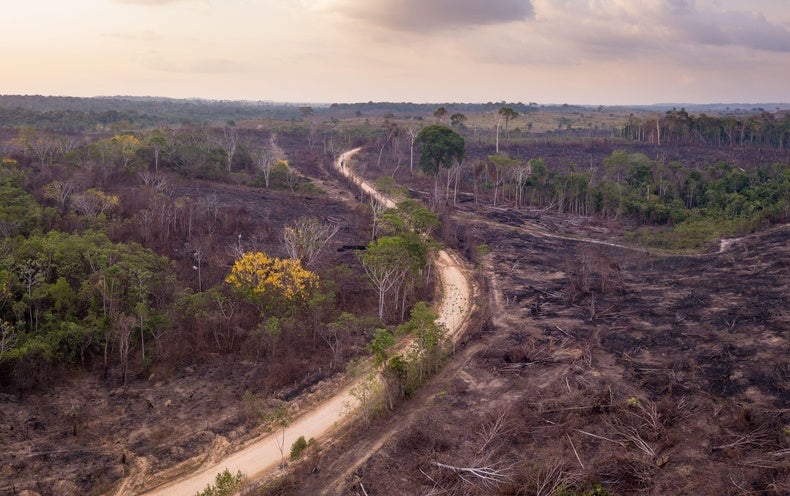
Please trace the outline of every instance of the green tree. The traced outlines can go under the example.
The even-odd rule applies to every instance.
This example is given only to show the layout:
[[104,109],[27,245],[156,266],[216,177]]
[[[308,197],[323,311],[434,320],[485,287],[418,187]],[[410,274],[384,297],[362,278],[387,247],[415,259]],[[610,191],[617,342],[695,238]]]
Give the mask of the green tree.
[[394,300],[394,310],[405,307],[404,301],[410,291],[416,284],[422,269],[426,263],[426,246],[414,235],[383,237],[372,241],[359,256],[368,277],[378,292],[378,317],[383,320],[385,316],[385,307],[388,299]]
[[374,332],[373,338],[367,346],[367,349],[373,353],[374,355],[376,365],[379,365],[387,360],[388,356],[388,351],[395,343],[395,338],[393,334],[387,330],[382,328],[376,328]]
[[[509,137],[508,126],[510,121],[516,119],[520,114],[510,107],[503,106],[497,112],[500,117],[504,119],[505,125],[505,133],[506,139],[509,143]],[[497,125],[496,152],[499,153],[499,122],[498,120]]]
[[411,232],[417,234],[423,239],[427,240],[434,231],[441,225],[438,216],[427,208],[420,202],[412,199],[408,199],[399,203],[395,209],[387,209],[379,215],[376,221],[382,224],[384,231],[390,234],[397,235]]
[[450,118],[450,122],[452,127],[458,127],[462,129],[465,128],[464,124],[467,120],[467,118],[464,114],[460,113],[453,113]]
[[424,173],[435,176],[434,198],[438,200],[438,181],[441,169],[450,169],[454,163],[461,163],[466,155],[464,138],[448,127],[437,125],[432,125],[422,129],[415,141],[421,145],[419,164]]

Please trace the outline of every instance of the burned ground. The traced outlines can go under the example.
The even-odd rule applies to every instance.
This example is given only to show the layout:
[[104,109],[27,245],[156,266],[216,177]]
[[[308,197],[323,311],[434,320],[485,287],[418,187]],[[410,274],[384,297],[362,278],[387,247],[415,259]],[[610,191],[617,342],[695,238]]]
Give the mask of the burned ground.
[[[28,489],[45,496],[107,494],[116,489],[120,480],[132,474],[152,474],[184,462],[193,467],[261,433],[260,421],[246,410],[243,400],[246,390],[277,403],[298,397],[301,408],[332,390],[332,376],[344,367],[329,367],[330,354],[328,347],[322,356],[310,357],[297,350],[286,351],[280,366],[239,351],[230,354],[212,352],[210,335],[173,336],[167,359],[142,367],[137,359],[128,384],[124,387],[117,369],[103,375],[100,363],[85,363],[85,369],[59,374],[58,384],[18,391],[7,389],[0,398],[0,495],[15,494]],[[343,202],[323,194],[302,195],[234,185],[194,182],[175,184],[175,193],[201,199],[214,196],[222,216],[220,230],[213,236],[215,253],[204,267],[204,284],[219,284],[229,269],[226,246],[235,242],[240,231],[246,249],[262,250],[281,256],[281,227],[304,214],[342,224],[322,268],[343,264],[359,264],[353,251],[336,251],[342,245],[364,245],[367,240],[357,227],[360,215],[353,201]],[[359,266],[358,273],[345,274],[346,280],[337,279],[339,304],[347,311],[366,312],[373,300]],[[173,245],[170,254],[185,277],[195,277],[182,245]],[[349,356],[357,353],[367,337],[357,336],[358,343],[349,346]]]
[[[735,241],[726,252],[693,256],[672,256],[543,235],[527,224],[525,230],[478,221],[470,228],[492,248],[482,265],[490,275],[489,324],[471,337],[443,372],[372,434],[383,435],[390,425],[406,424],[339,486],[330,486],[335,472],[332,456],[313,462],[326,473],[302,474],[301,482],[284,491],[289,494],[363,494],[426,494],[522,494],[527,495],[580,494],[600,486],[611,494],[786,494],[790,488],[790,384],[788,380],[790,272],[788,268],[790,229],[786,226]],[[354,451],[357,444],[350,440],[341,450]]]

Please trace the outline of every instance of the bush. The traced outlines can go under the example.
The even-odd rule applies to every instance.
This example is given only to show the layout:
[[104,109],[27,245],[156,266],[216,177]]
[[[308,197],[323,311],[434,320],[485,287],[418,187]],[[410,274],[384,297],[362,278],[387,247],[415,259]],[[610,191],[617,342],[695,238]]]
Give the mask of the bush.
[[294,461],[301,457],[304,452],[308,446],[308,442],[306,440],[304,436],[300,436],[292,445],[290,451],[290,460]]
[[196,493],[196,496],[229,496],[235,493],[239,488],[244,479],[244,476],[240,470],[234,475],[226,468],[224,471],[217,474],[215,480],[215,485],[208,485],[203,491]]

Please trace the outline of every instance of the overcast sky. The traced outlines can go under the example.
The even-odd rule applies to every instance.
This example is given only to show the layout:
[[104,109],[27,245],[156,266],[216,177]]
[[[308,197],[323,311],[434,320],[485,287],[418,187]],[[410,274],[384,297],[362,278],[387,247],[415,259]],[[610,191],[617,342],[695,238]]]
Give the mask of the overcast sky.
[[78,0],[5,0],[0,31],[0,93],[83,96],[140,95],[321,103],[379,101],[443,102],[481,102],[494,101],[585,104],[716,103],[790,102],[790,0]]

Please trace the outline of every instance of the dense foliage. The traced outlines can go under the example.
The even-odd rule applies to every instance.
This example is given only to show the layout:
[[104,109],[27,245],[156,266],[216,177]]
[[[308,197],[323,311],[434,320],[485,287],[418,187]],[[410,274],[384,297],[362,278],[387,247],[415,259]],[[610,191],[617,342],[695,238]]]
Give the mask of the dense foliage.
[[[549,170],[544,161],[539,159],[524,160],[516,158],[504,160],[499,157],[490,157],[491,173],[481,164],[470,179],[476,181],[481,189],[495,191],[501,188],[505,202],[530,204],[564,213],[630,220],[642,225],[674,226],[682,230],[684,226],[715,223],[720,227],[718,234],[747,230],[783,219],[790,215],[790,166],[780,163],[747,171],[721,162],[705,169],[690,168],[680,163],[666,163],[652,160],[644,155],[616,151],[604,161],[601,169],[584,172],[561,172]],[[704,241],[706,237],[691,237],[686,240],[686,245],[695,246]]]
[[[172,366],[182,361],[199,361],[218,351],[255,359],[266,357],[271,369],[267,383],[274,386],[300,378],[309,368],[276,366],[304,360],[330,371],[365,345],[367,323],[346,311],[365,309],[367,295],[359,281],[361,268],[335,267],[334,250],[326,250],[325,262],[312,256],[312,265],[321,268],[321,275],[303,268],[299,260],[269,256],[261,250],[288,253],[279,224],[256,218],[233,197],[220,198],[217,193],[236,187],[219,185],[230,180],[268,188],[274,195],[298,203],[293,193],[317,194],[290,166],[284,151],[269,131],[243,130],[227,123],[219,127],[189,125],[144,131],[71,135],[26,126],[0,136],[0,357],[0,387],[23,391],[55,381],[73,369],[102,370],[105,378],[125,382],[152,367]],[[297,130],[295,150],[308,149]],[[246,198],[259,198],[261,190],[246,189]],[[303,218],[307,226],[323,225],[314,218]],[[287,206],[278,206],[278,211],[287,213]]]

